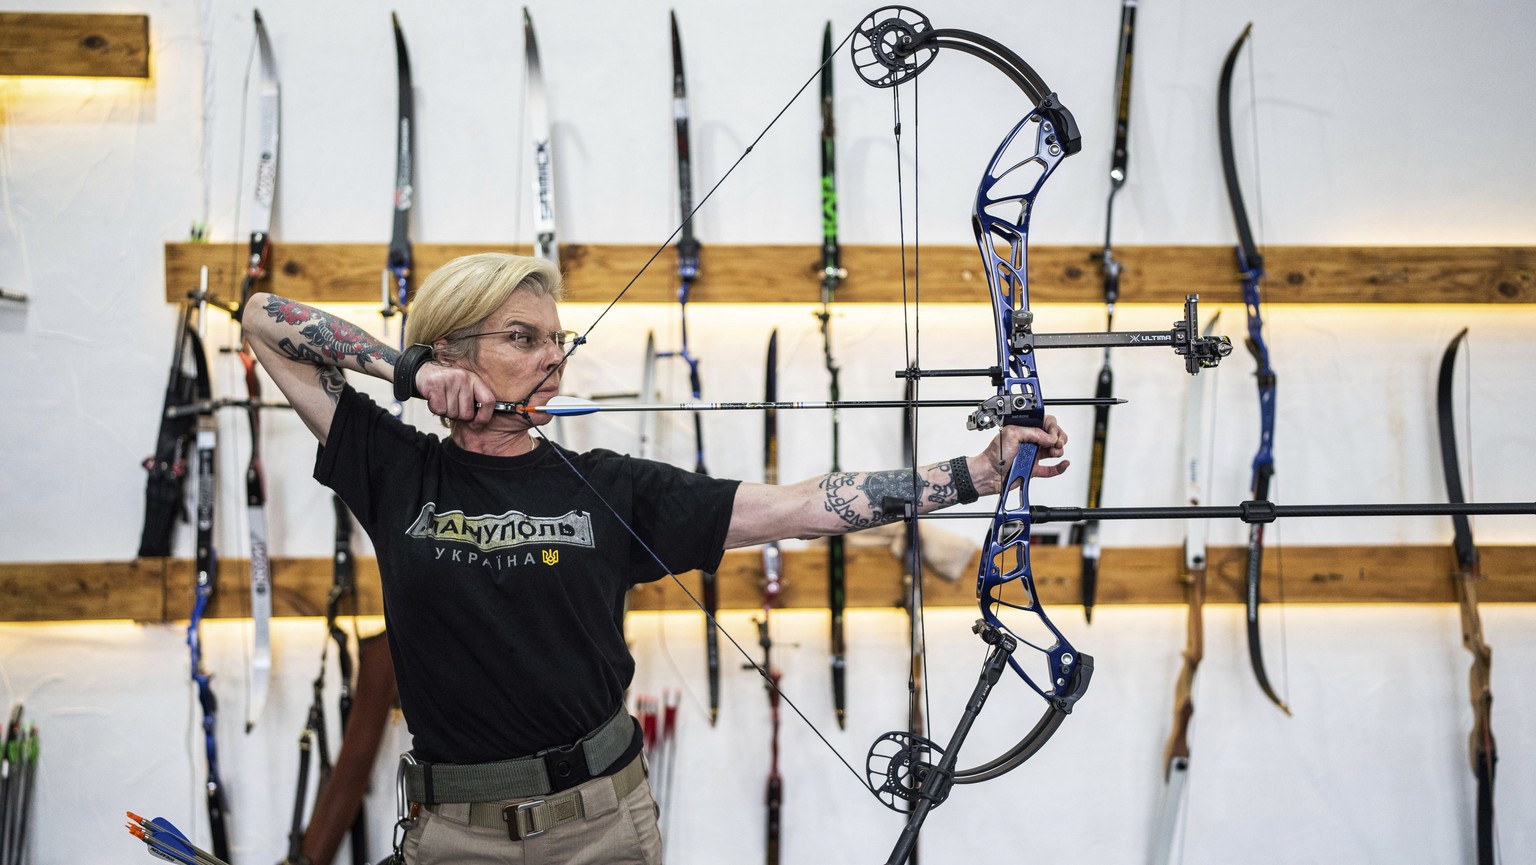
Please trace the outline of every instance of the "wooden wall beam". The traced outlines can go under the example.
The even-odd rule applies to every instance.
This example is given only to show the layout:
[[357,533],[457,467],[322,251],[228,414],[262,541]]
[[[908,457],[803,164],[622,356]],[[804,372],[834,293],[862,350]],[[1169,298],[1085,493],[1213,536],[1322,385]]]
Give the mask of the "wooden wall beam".
[[58,76],[147,78],[149,74],[149,29],[147,16],[131,14],[75,14],[0,12],[0,76]]
[[[1536,247],[1270,247],[1266,251],[1265,303],[1536,303]],[[807,245],[705,245],[701,257],[701,276],[690,299],[694,302],[819,303],[819,247]],[[1243,298],[1230,246],[1128,246],[1115,249],[1124,265],[1120,300],[1127,303],[1180,303],[1188,291],[1209,302],[1240,303]],[[276,244],[270,280],[262,289],[311,303],[381,302],[380,280],[386,249],[382,244]],[[570,302],[608,302],[639,270],[653,251],[652,246],[567,244],[561,248]],[[1030,250],[1031,299],[1036,302],[1101,303],[1101,283],[1093,246],[1042,246]],[[213,293],[230,296],[239,284],[246,253],[244,244],[166,243],[165,248],[166,300],[179,303],[198,283],[199,266],[208,265]],[[929,302],[986,302],[985,279],[973,246],[923,247],[923,299]],[[900,257],[893,246],[844,246],[842,259],[850,274],[837,293],[840,302],[901,302]],[[675,269],[671,251],[666,251],[625,295],[629,302],[675,303]],[[484,251],[527,252],[526,247],[417,244],[417,281],[455,256]]]
[[[186,618],[193,595],[193,566],[189,560],[144,559],[126,562],[0,563],[0,621],[59,621],[100,619],[173,620]],[[1280,601],[1280,564],[1284,564],[1284,601],[1291,603],[1454,603],[1450,546],[1278,547],[1265,557],[1265,602]],[[1175,604],[1185,600],[1177,574],[1183,557],[1178,547],[1105,549],[1098,591],[1100,605]],[[273,614],[280,616],[322,616],[331,578],[330,558],[273,559]],[[850,608],[896,608],[903,595],[901,566],[883,547],[850,546],[847,551],[847,603]],[[1536,602],[1536,546],[1482,546],[1483,582],[1478,591],[1483,603]],[[827,594],[823,549],[786,550],[782,606],[790,608],[824,608]],[[1071,606],[1080,598],[1077,579],[1079,550],[1075,547],[1036,547],[1032,552],[1040,595],[1047,605]],[[761,606],[761,554],[756,550],[729,551],[719,571],[722,609],[749,609]],[[1223,547],[1210,550],[1209,603],[1242,603],[1245,547]],[[215,619],[248,616],[247,562],[237,559],[220,559],[217,591],[206,615]],[[950,583],[929,571],[925,579],[926,604],[937,607],[973,606],[975,559],[959,580]],[[685,610],[694,608],[670,579],[638,587],[631,595],[631,610]],[[383,613],[375,559],[357,560],[358,613],[370,616]],[[696,593],[699,576],[692,572],[681,578]]]

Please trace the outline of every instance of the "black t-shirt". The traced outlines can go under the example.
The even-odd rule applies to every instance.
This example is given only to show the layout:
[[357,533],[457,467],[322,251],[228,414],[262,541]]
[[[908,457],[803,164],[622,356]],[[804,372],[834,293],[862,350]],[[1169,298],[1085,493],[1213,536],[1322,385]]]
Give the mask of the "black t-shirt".
[[622,631],[625,592],[634,584],[720,564],[738,482],[706,477],[665,464],[600,450],[577,454],[543,440],[531,453],[506,458],[473,453],[408,426],[349,386],[344,390],[315,466],[315,478],[339,494],[372,538],[379,562],[389,639],[403,708],[420,758],[429,762],[480,763],[514,758],[570,743],[601,726],[622,703],[635,668]]

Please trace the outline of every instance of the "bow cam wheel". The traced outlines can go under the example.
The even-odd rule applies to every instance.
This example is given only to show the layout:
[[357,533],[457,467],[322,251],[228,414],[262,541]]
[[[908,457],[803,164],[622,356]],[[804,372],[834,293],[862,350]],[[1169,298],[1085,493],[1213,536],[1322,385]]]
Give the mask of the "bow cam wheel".
[[920,12],[905,6],[889,6],[876,10],[865,17],[858,27],[851,54],[855,71],[867,83],[875,87],[889,88],[900,84],[924,71],[937,55],[937,47],[921,44],[932,28],[928,18]]
[[867,781],[882,803],[894,810],[904,812],[909,809],[903,803],[915,802],[922,784],[932,767],[931,756],[943,753],[942,749],[930,740],[902,731],[885,733],[872,744],[866,762]]

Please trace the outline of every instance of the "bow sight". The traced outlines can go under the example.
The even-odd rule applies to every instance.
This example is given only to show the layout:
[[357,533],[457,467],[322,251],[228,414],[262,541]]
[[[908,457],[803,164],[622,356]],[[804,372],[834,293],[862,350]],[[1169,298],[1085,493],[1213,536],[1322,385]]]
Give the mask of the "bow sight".
[[[1014,315],[1008,346],[1015,354],[1030,355],[1035,349],[1169,346],[1185,360],[1186,371],[1194,376],[1202,369],[1213,368],[1232,351],[1231,340],[1225,336],[1200,336],[1198,326],[1198,295],[1186,295],[1184,318],[1167,331],[1109,332],[1034,334],[1031,329],[1032,314],[1022,310]],[[984,430],[1000,425],[1038,425],[1027,422],[1029,417],[1043,413],[1044,402],[1032,388],[1018,393],[1002,394],[984,400],[967,422],[970,430]],[[1000,378],[999,368],[995,367],[983,370],[904,370],[897,373],[898,377],[949,376],[970,374],[991,376],[996,383]]]

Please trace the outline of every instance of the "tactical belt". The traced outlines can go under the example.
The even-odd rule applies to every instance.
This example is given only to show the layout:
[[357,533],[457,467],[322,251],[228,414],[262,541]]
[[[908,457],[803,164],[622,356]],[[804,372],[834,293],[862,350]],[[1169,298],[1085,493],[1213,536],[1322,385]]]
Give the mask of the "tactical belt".
[[[536,837],[564,823],[585,817],[585,807],[582,792],[578,790],[559,795],[506,804],[501,802],[451,803],[426,805],[428,811],[481,828],[506,828],[511,841],[520,841]],[[616,798],[621,801],[638,787],[645,774],[642,759],[638,754],[629,764],[609,777],[615,789]]]
[[482,764],[405,763],[405,790],[409,801],[426,805],[441,803],[486,803],[541,796],[570,789],[597,776],[625,753],[634,737],[634,722],[621,705],[612,717],[596,730],[571,745],[549,748],[527,757]]

